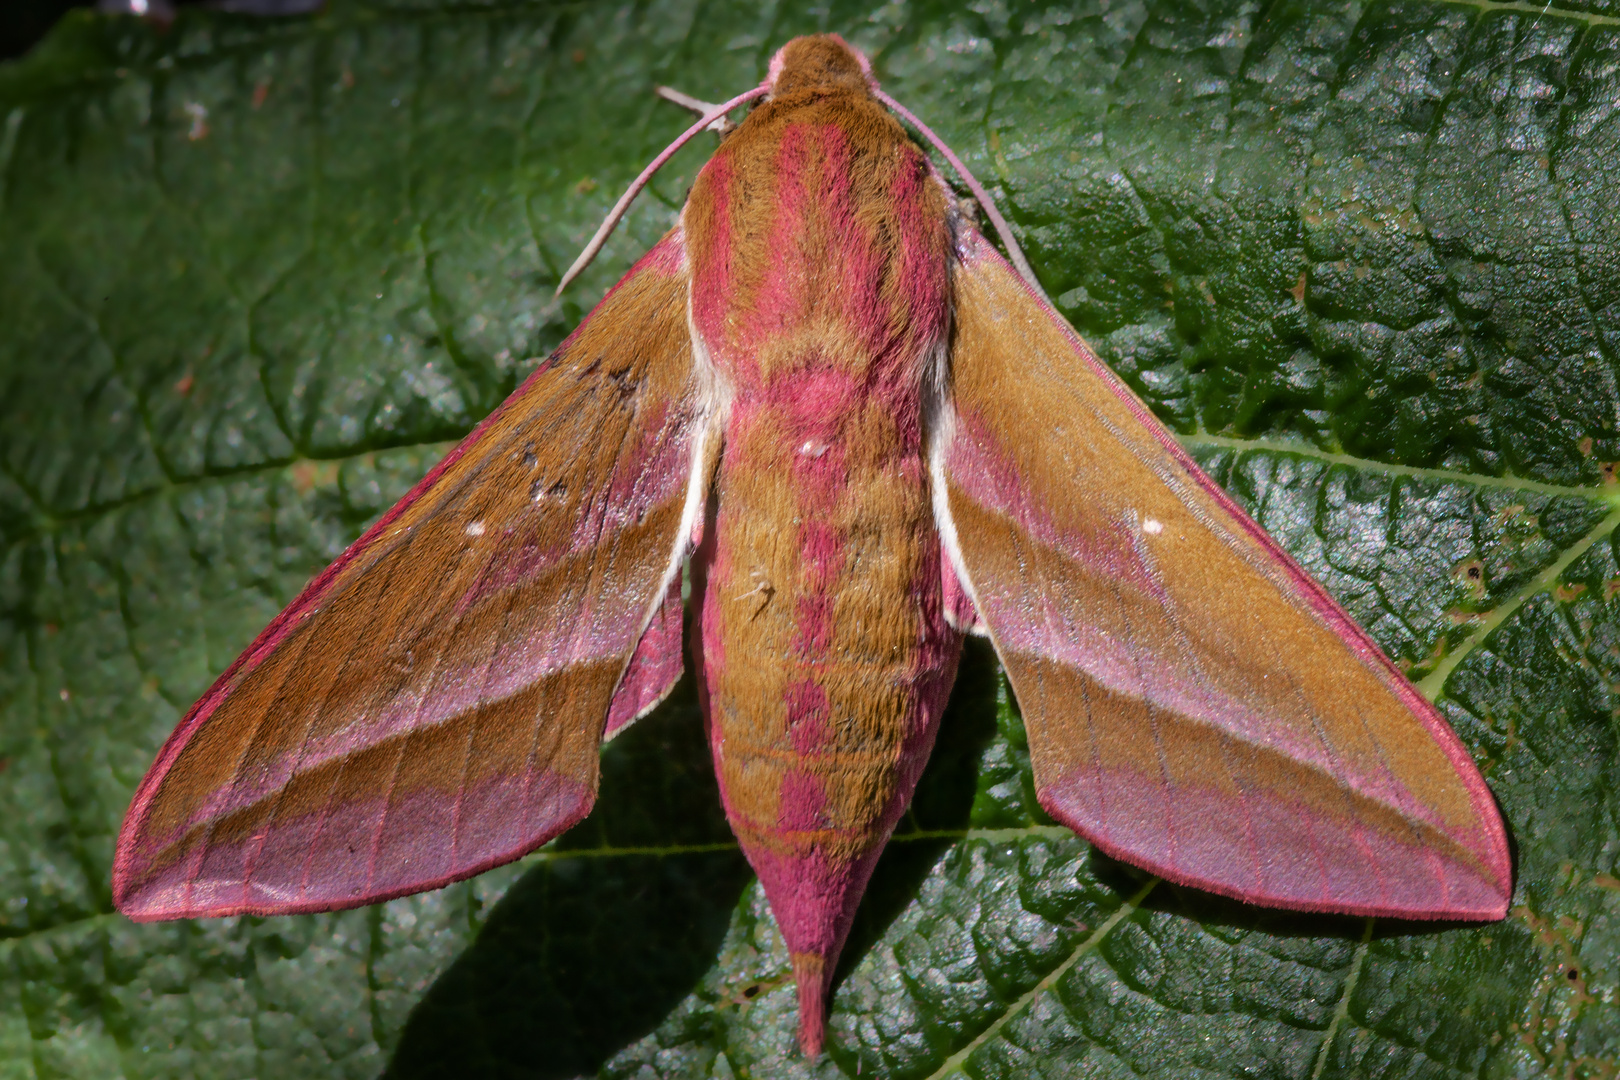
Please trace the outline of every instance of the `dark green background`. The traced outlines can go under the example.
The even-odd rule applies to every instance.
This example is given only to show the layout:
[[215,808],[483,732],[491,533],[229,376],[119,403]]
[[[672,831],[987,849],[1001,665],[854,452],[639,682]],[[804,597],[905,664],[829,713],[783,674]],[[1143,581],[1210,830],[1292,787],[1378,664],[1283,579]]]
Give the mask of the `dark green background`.
[[[1610,0],[1539,4],[1291,2],[749,5],[689,0],[606,5],[334,0],[321,17],[266,21],[190,10],[169,29],[75,14],[0,80],[0,1078],[27,1077],[833,1077],[1614,1077],[1620,1065],[1620,719],[1620,495],[1609,464],[1620,459],[1620,9]],[[608,748],[598,813],[551,849],[458,887],[342,915],[134,926],[110,911],[107,878],[115,830],[134,785],[184,708],[300,587],[515,385],[668,223],[712,142],[678,155],[581,283],[555,302],[554,281],[628,179],[689,120],[649,93],[661,81],[714,100],[753,85],[785,38],[835,28],[868,50],[887,89],[935,126],[1002,199],[1050,295],[1212,470],[1438,700],[1492,783],[1513,833],[1519,878],[1509,919],[1476,929],[1281,915],[1157,885],[1050,825],[1032,801],[1021,727],[988,650],[971,648],[935,761],[863,907],[834,1002],[828,1058],[801,1060],[785,949],[721,818],[690,688]]]

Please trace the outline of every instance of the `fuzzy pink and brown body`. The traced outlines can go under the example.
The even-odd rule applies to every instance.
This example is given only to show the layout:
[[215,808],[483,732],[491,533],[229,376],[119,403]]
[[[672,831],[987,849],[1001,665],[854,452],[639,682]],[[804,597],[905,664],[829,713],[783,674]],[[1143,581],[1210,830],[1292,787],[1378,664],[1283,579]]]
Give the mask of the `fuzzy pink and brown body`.
[[[826,988],[867,880],[925,765],[960,653],[960,636],[943,618],[941,568],[924,440],[923,389],[938,386],[948,319],[950,230],[944,192],[924,156],[868,92],[865,75],[849,52],[832,42],[807,43],[773,93],[700,173],[683,216],[692,276],[692,322],[724,407],[724,444],[712,493],[716,511],[693,581],[702,583],[696,649],[713,754],[728,817],[761,881],[792,954],[806,1050],[819,1049]],[[818,78],[794,80],[810,64]]]
[[836,37],[798,38],[778,52],[766,83],[733,101],[766,97],[701,172],[679,225],[636,265],[547,363],[280,615],[183,718],[136,792],[114,858],[114,902],[134,919],[331,910],[436,887],[521,856],[581,819],[596,798],[598,745],[656,705],[683,671],[679,572],[694,548],[694,657],[726,813],[762,883],[793,958],[806,1053],[820,1050],[832,974],[867,880],[926,763],[960,653],[959,627],[990,636],[1021,706],[1041,805],[1098,847],[1175,882],[1278,908],[1409,918],[1500,919],[1513,885],[1503,824],[1465,746],[1360,628],[1190,460],[1170,434],[955,209],[948,189],[889,113],[863,58]]

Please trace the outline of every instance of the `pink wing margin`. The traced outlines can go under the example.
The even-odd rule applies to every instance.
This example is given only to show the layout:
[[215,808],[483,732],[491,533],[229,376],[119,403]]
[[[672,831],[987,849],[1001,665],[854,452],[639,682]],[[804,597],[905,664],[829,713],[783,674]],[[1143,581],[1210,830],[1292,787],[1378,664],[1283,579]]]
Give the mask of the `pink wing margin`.
[[687,275],[682,235],[675,229],[639,262],[544,365],[274,619],[183,718],[137,789],[121,830],[113,870],[114,904],[136,921],[245,913],[276,914],[353,907],[448,884],[521,856],[585,817],[595,799],[598,746],[611,712],[619,730],[662,698],[680,674],[679,572],[702,491],[707,419],[697,399],[686,319]]
[[1048,812],[1105,851],[1172,881],[1271,907],[1405,918],[1492,919],[1504,916],[1512,888],[1505,830],[1485,781],[1445,721],[1331,597],[1207,476],[1133,394],[977,234],[966,230],[957,255],[951,395],[933,452],[937,513],[948,556],[1004,662],[1027,724],[1039,798]]

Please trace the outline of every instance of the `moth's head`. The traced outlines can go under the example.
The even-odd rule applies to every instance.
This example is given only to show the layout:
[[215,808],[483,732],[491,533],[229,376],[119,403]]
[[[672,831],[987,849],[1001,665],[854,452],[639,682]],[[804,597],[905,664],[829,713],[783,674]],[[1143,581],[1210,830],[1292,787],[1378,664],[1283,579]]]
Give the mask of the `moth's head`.
[[797,90],[811,89],[866,91],[876,86],[868,59],[836,34],[797,37],[779,49],[771,61],[766,84],[773,95]]

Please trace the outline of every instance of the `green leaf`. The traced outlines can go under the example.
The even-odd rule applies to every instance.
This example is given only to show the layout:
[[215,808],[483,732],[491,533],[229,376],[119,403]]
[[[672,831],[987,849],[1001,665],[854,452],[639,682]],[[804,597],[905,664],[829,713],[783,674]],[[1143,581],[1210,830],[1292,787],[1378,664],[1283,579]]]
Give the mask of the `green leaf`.
[[[0,68],[0,1077],[732,1077],[1613,1077],[1620,1068],[1620,487],[1620,9],[1610,0],[1511,2],[1241,0],[775,6],[660,0],[620,7],[490,0],[333,0],[322,15],[273,21],[189,9],[170,28],[77,13],[27,59]],[[1050,824],[1033,801],[1021,724],[988,649],[970,648],[934,762],[861,910],[834,1000],[828,1057],[802,1061],[785,948],[720,813],[691,687],[608,747],[597,813],[549,849],[457,887],[345,914],[134,926],[109,909],[113,836],[134,785],[184,709],[302,585],[513,387],[669,222],[709,147],[693,144],[667,167],[583,281],[557,302],[552,286],[620,189],[689,119],[649,93],[660,82],[714,101],[757,82],[775,46],[814,30],[840,30],[871,54],[887,89],[935,127],[997,192],[1058,306],[1234,493],[1436,698],[1484,770],[1512,828],[1519,874],[1510,918],[1488,927],[1450,927],[1283,915],[1155,883]]]

